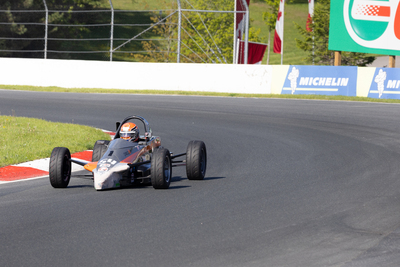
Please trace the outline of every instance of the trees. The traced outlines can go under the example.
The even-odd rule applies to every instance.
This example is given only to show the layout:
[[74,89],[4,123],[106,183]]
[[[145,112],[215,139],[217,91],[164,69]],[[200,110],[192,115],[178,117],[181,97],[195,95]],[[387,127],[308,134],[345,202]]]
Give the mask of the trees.
[[[328,50],[329,39],[330,5],[330,0],[319,0],[315,4],[314,10],[313,23],[310,24],[311,31],[308,31],[303,27],[297,24],[296,27],[303,37],[303,40],[296,39],[297,46],[304,51],[308,52],[308,55],[305,59],[306,62],[318,65],[333,65],[334,61],[334,51]],[[374,61],[375,57],[363,53],[347,52],[342,52],[342,65],[347,65],[364,66]]]
[[[233,29],[234,17],[232,13],[214,13],[204,12],[184,11],[182,14],[181,47],[181,62],[214,63],[231,63],[233,60]],[[157,39],[142,42],[144,49],[150,51],[144,54],[136,54],[132,56],[137,60],[148,62],[176,62],[176,57],[178,33],[178,13],[166,19],[165,23],[157,25],[153,28],[153,32],[164,40]],[[193,0],[182,2],[182,9],[230,11],[234,11],[234,1],[230,0]],[[253,28],[249,29],[249,40],[259,42],[259,32]],[[177,6],[175,1],[165,2],[163,6],[171,10],[177,10]],[[157,23],[162,19],[159,13],[154,13],[152,19],[153,23]],[[169,14],[164,14],[164,18]]]
[[[99,6],[108,6],[108,0],[45,0],[49,10],[47,48],[49,58],[90,58],[101,59],[110,49],[110,41],[106,38],[110,37],[110,14],[106,12],[99,13],[77,12],[72,11],[92,10]],[[125,46],[124,41],[144,30],[137,26],[125,26],[129,24],[147,24],[149,13],[131,13],[128,17],[127,13],[119,12],[115,19],[113,35],[114,39],[113,48],[118,47],[118,43],[123,44],[123,50],[131,52],[130,57],[120,56],[119,59],[153,62],[176,62],[178,42],[178,13],[168,16],[178,9],[176,0],[159,0],[157,4],[158,9],[167,10],[163,12],[154,12],[150,14],[154,27],[140,36],[151,41],[144,41],[139,45],[128,42]],[[180,56],[182,62],[221,63],[231,63],[233,59],[233,33],[234,13],[221,13],[182,11],[181,51]],[[45,42],[45,7],[42,0],[6,0],[0,4],[0,24],[0,51],[0,56],[23,57],[43,57]],[[181,0],[182,9],[233,11],[235,2],[231,0],[193,0],[185,1]],[[258,36],[260,31],[250,28],[249,41],[261,41]],[[119,55],[125,53],[122,49],[118,49]],[[147,0],[141,0],[145,4]],[[32,12],[20,12],[29,10]]]
[[[189,48],[182,50],[182,55],[190,60],[198,61],[199,57],[195,56],[193,52],[198,55],[203,55],[201,61],[211,63],[231,63],[233,58],[233,15],[230,13],[198,13],[192,12],[186,15],[184,13],[186,27],[185,28],[182,43],[184,47]],[[213,1],[209,0],[197,0],[193,2],[193,8],[199,10],[209,10],[230,11],[234,10],[234,1],[228,0]]]
[[270,42],[272,29],[274,31],[276,23],[280,0],[265,0],[265,1],[269,7],[268,11],[263,13],[263,19],[268,27],[268,49],[267,64],[269,64],[270,46],[271,48]]
[[[1,56],[24,57],[42,57],[44,45],[44,37],[45,9],[43,1],[23,0],[8,0],[0,2],[0,10],[7,10],[4,12],[0,12],[0,20],[3,24],[0,28],[0,50],[7,50],[11,52],[1,52]],[[49,9],[53,10],[68,11],[83,9],[92,9],[100,4],[100,0],[46,0]],[[49,24],[73,24],[84,23],[92,19],[91,15],[85,14],[73,14],[70,12],[50,12],[48,18]],[[49,28],[49,34],[53,37],[61,37],[66,38],[79,36],[84,29],[80,26],[67,28],[65,27],[54,26]],[[59,42],[53,45],[52,49],[56,50],[63,44]],[[24,54],[16,50],[25,50]],[[39,53],[33,52],[37,50],[43,50]],[[22,12],[29,10],[33,12]]]

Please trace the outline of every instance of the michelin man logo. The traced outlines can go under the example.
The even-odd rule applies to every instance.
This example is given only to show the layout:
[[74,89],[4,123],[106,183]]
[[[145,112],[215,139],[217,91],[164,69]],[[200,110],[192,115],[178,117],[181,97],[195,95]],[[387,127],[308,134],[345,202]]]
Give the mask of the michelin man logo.
[[299,69],[297,69],[297,68],[293,66],[291,73],[288,76],[289,81],[290,79],[291,90],[293,95],[296,90],[297,86],[297,80],[299,76]]
[[384,83],[387,77],[387,76],[386,72],[381,69],[380,69],[378,74],[377,75],[374,80],[375,83],[377,83],[378,93],[379,93],[379,97],[380,99],[384,91]]

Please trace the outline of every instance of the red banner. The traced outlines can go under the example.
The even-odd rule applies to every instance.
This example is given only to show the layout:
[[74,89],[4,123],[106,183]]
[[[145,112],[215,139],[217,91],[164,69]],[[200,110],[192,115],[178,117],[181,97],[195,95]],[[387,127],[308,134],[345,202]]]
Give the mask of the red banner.
[[274,53],[281,53],[282,51],[282,44],[283,36],[284,30],[283,32],[284,24],[284,8],[285,0],[280,0],[280,4],[279,9],[277,16],[276,29],[275,27],[274,42],[273,49]]
[[[235,26],[236,33],[237,39],[238,37],[241,41],[243,32],[244,28],[245,22],[245,14],[243,13],[236,13],[236,28]],[[236,0],[236,11],[246,11],[246,7],[244,5],[243,0]],[[250,2],[250,0],[246,0],[247,6],[249,6]]]
[[[267,44],[263,44],[250,42],[248,44],[248,64],[261,64],[261,62],[264,56],[265,52],[267,48]],[[241,41],[240,44],[239,57],[238,64],[244,64],[244,54],[245,42]]]
[[306,24],[306,30],[308,31],[312,31],[312,28],[311,30],[310,24],[312,23],[312,19],[314,10],[314,0],[308,0],[309,4],[308,7],[309,13],[308,11],[308,16]]

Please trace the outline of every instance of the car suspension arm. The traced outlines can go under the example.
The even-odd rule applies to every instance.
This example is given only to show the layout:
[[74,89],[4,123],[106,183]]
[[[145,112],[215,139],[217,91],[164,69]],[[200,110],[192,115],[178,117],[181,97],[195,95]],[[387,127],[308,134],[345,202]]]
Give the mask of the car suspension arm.
[[[186,158],[185,160],[181,160],[175,161],[173,160],[171,163],[173,164],[172,167],[182,166],[186,166]],[[171,153],[171,159],[174,159],[178,157],[184,156],[187,154],[185,153],[180,153],[182,154],[172,155]]]

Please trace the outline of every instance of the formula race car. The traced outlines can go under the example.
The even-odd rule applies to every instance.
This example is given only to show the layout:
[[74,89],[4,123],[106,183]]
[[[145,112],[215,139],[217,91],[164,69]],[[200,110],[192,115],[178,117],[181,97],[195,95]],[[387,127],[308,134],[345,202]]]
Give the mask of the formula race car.
[[[157,136],[153,136],[148,122],[143,118],[139,116],[130,116],[124,119],[122,123],[116,122],[116,133],[113,141],[100,140],[95,142],[91,162],[71,157],[69,149],[64,147],[58,147],[54,148],[51,154],[49,168],[49,177],[51,185],[55,188],[67,188],[71,177],[71,163],[79,164],[92,173],[95,190],[101,190],[136,185],[145,185],[150,184],[156,189],[165,189],[169,188],[172,176],[172,167],[181,166],[186,166],[187,179],[192,180],[201,180],[205,177],[207,161],[207,155],[205,143],[201,141],[190,141],[187,147],[186,153],[174,155],[168,149],[161,147],[161,139]],[[145,134],[140,136],[139,131],[139,127],[131,121],[138,121],[142,123]],[[186,156],[185,159],[175,160],[175,159]]]

